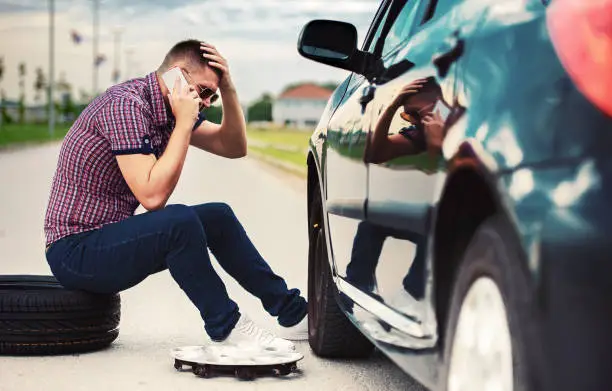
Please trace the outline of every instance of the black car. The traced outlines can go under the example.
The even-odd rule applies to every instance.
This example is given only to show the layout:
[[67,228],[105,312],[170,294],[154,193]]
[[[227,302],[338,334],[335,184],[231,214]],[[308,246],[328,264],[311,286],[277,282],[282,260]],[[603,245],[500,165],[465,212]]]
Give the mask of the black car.
[[310,347],[322,357],[365,357],[376,347],[414,378],[433,390],[612,390],[612,87],[612,0],[383,0],[359,50],[355,26],[341,21],[313,20],[303,28],[297,47],[303,57],[351,72],[333,94],[311,138],[308,159],[309,271],[308,282]]

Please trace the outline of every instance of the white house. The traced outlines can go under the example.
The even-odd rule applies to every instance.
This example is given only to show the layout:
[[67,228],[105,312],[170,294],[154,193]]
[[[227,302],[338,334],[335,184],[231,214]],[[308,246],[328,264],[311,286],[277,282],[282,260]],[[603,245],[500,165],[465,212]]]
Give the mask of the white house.
[[272,115],[274,123],[290,126],[304,128],[311,128],[317,125],[332,91],[316,84],[306,83],[288,90],[281,94],[275,101],[273,105]]

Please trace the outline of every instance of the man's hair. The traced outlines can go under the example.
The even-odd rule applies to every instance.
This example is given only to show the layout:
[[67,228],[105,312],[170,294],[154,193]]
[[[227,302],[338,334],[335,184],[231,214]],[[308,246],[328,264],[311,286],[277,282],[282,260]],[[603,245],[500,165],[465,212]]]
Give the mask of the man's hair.
[[429,95],[434,95],[438,97],[442,96],[442,91],[440,86],[437,82],[435,78],[436,77],[428,76],[424,84],[420,90],[421,93]]
[[195,69],[207,66],[214,70],[217,75],[221,78],[221,73],[216,67],[210,67],[208,59],[204,58],[202,54],[204,53],[200,48],[201,41],[193,39],[190,39],[179,42],[172,47],[165,57],[162,63],[158,69],[161,72],[165,72],[175,62],[182,59],[187,65]]

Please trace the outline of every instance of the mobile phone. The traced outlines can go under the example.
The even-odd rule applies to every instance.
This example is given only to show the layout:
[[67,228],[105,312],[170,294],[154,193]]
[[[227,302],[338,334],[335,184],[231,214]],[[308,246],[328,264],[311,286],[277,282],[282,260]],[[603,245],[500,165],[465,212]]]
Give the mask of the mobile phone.
[[178,66],[175,66],[170,69],[161,76],[171,96],[177,76],[179,77],[180,81],[180,88],[184,88],[188,83],[183,74],[181,70]]
[[440,99],[439,98],[433,110],[433,112],[439,111],[441,117],[445,122],[451,111],[451,109]]

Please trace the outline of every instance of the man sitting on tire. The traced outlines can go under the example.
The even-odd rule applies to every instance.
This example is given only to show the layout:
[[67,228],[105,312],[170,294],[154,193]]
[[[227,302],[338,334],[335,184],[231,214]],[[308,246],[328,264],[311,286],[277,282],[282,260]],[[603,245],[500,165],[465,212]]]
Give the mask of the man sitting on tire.
[[[45,217],[46,257],[54,275],[65,288],[99,293],[116,293],[137,285],[149,275],[166,269],[199,310],[210,338],[221,345],[248,345],[276,349],[294,349],[294,344],[257,328],[229,297],[222,281],[213,268],[208,253],[208,247],[224,269],[248,291],[258,297],[269,314],[276,317],[287,339],[307,339],[307,304],[298,289],[289,289],[283,279],[274,273],[253,245],[231,208],[223,203],[211,203],[194,206],[166,205],[180,176],[189,144],[229,159],[246,155],[246,124],[227,63],[214,46],[194,40],[177,43],[168,53],[157,71],[112,87],[92,101],[75,122],[63,142]],[[221,124],[198,120],[200,108],[208,108],[217,96],[217,87],[222,95],[223,119]],[[173,86],[166,86],[161,75],[173,67],[179,68],[189,85],[181,89],[178,78]],[[140,203],[149,212],[133,215]]]

